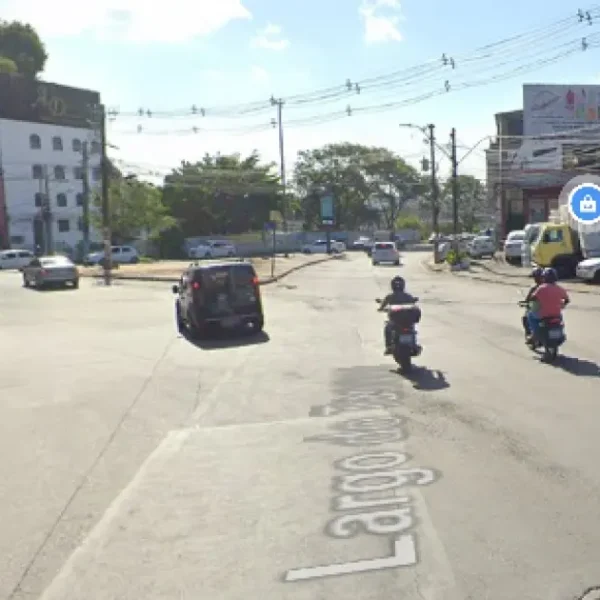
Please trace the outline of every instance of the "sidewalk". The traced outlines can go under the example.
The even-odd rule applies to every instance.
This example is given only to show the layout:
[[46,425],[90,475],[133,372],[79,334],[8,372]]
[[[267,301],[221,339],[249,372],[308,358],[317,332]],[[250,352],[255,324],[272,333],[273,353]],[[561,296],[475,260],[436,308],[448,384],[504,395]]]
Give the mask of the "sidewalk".
[[[471,268],[467,271],[450,271],[446,264],[434,264],[430,259],[424,262],[425,266],[433,272],[449,274],[454,276],[503,285],[525,287],[532,285],[530,275],[531,269],[519,267],[513,267],[498,259],[486,261],[471,260]],[[561,281],[561,285],[569,292],[596,295],[600,295],[600,286],[577,281]]]
[[[178,282],[183,272],[194,261],[188,260],[183,261],[169,260],[147,263],[140,263],[133,265],[120,265],[118,269],[112,270],[112,278],[122,280],[153,281],[174,283]],[[324,262],[336,258],[342,259],[345,255],[334,255],[328,256],[295,254],[285,258],[282,254],[275,257],[274,276],[272,276],[272,265],[271,257],[249,259],[256,271],[262,285],[274,282],[292,272],[310,265]],[[99,267],[79,267],[81,277],[103,278],[103,270]]]

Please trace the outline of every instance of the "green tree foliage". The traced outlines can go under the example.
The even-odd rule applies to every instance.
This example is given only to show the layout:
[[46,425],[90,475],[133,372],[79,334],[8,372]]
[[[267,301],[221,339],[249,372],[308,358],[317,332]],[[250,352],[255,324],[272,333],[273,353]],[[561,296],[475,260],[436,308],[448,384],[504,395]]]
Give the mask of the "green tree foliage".
[[[459,175],[457,179],[458,197],[458,216],[459,228],[463,231],[470,232],[474,230],[478,224],[480,215],[485,211],[487,204],[487,196],[485,187],[480,180],[470,175]],[[441,197],[444,211],[451,215],[452,213],[452,189],[451,180],[448,180],[443,187]]]
[[13,62],[18,72],[27,77],[33,78],[43,71],[48,56],[43,43],[35,30],[31,25],[15,21],[10,22],[0,21],[0,56]]
[[8,58],[0,56],[0,73],[9,73],[7,74],[17,73],[18,69],[16,63],[12,60]]
[[319,225],[320,211],[320,198],[325,189],[331,191],[335,199],[335,226],[356,229],[363,224],[381,224],[387,228],[392,228],[404,203],[419,193],[421,180],[418,172],[388,149],[348,143],[328,144],[324,147],[300,152],[296,164],[294,177],[297,195],[302,199],[302,211],[306,227],[311,229]]
[[240,233],[252,230],[261,230],[269,218],[270,210],[281,210],[281,200],[279,178],[274,172],[274,164],[263,164],[258,153],[254,152],[243,159],[240,155],[229,155],[205,156],[201,161],[194,163],[185,162],[165,178],[163,196],[165,205],[178,224],[182,237],[188,237],[215,234],[223,235]]
[[[172,227],[176,221],[169,214],[162,201],[162,190],[152,185],[133,178],[119,178],[110,180],[109,194],[112,237],[114,243],[122,243],[131,240],[145,232],[150,239],[155,239],[164,231]],[[100,195],[95,195],[94,203],[96,210],[91,213],[92,224],[97,228],[102,228],[101,208],[102,202]]]

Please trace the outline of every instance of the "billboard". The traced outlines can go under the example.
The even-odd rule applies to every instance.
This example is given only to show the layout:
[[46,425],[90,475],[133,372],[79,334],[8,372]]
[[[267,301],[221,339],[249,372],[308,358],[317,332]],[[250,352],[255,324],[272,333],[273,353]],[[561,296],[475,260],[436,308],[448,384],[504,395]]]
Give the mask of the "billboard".
[[583,129],[595,126],[600,126],[600,85],[564,85],[542,84],[524,84],[523,89],[523,136],[545,136],[571,130]]
[[0,73],[0,119],[5,119],[63,126],[90,128],[90,120],[94,119],[93,108],[101,102],[99,93],[88,90],[74,88],[28,78],[15,74]]

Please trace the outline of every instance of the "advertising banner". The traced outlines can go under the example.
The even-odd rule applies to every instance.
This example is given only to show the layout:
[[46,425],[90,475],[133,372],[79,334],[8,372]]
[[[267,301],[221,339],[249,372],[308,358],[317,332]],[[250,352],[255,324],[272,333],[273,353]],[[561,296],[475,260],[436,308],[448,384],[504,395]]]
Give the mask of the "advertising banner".
[[592,129],[597,128],[596,135],[600,132],[600,85],[565,85],[543,84],[525,84],[523,88],[523,121],[524,137],[550,135],[571,130]]
[[326,194],[321,197],[320,203],[321,209],[321,220],[323,225],[334,225],[334,202],[333,195],[329,194]]

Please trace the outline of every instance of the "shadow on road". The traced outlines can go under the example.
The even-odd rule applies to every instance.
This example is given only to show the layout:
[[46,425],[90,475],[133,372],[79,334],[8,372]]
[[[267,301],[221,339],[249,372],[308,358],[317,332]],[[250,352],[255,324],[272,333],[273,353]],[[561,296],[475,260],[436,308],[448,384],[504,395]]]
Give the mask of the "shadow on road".
[[576,376],[585,377],[600,377],[600,366],[596,363],[592,361],[561,355],[553,365],[560,368],[566,372]]
[[190,343],[200,349],[205,350],[215,350],[231,348],[235,347],[248,346],[260,344],[270,341],[270,336],[265,332],[255,333],[235,333],[219,332],[209,337],[205,337],[201,339],[195,339],[184,333],[179,334]]
[[433,391],[445,389],[450,387],[449,383],[446,379],[444,373],[435,369],[429,369],[425,367],[414,367],[414,371],[405,377],[412,383],[414,389],[424,391]]

